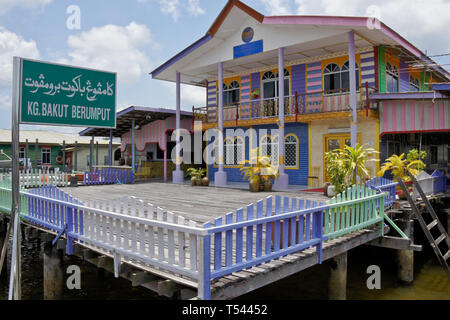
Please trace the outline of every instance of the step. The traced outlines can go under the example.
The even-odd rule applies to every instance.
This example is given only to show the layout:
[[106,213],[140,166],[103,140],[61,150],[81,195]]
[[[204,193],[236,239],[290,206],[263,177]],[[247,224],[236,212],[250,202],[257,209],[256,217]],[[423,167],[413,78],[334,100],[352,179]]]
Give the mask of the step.
[[448,250],[446,254],[445,253],[444,257],[445,262],[450,256],[450,250]]
[[430,230],[437,225],[439,221],[436,219],[435,220],[431,222],[431,223],[427,225],[427,229]]
[[442,234],[436,239],[435,240],[436,245],[438,245],[446,238],[446,234],[444,233]]

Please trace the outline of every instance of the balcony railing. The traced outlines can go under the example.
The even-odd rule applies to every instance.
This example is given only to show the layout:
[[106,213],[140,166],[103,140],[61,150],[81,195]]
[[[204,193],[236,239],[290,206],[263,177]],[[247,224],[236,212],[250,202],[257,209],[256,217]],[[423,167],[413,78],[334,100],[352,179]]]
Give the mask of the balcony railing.
[[[350,95],[349,91],[340,90],[336,91],[326,91],[314,92],[285,96],[284,103],[285,116],[299,116],[316,113],[339,112],[346,112],[350,111]],[[259,98],[246,101],[241,101],[231,105],[224,106],[223,111],[223,121],[231,121],[279,117],[279,98]],[[209,106],[207,107],[193,108],[194,120],[201,121],[205,123],[216,123],[218,120],[218,106]],[[357,110],[367,109],[367,111],[371,109],[376,109],[376,105],[369,100],[369,95],[376,90],[373,88],[367,87],[362,89],[356,94],[357,102]]]

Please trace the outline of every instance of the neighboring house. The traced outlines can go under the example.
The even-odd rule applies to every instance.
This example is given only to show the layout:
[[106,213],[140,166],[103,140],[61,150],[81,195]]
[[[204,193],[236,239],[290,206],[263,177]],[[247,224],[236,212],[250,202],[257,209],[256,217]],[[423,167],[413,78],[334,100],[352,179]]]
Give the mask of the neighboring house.
[[[218,185],[224,185],[228,181],[243,181],[238,165],[249,158],[249,144],[256,145],[278,165],[282,174],[278,182],[280,189],[288,184],[321,186],[326,180],[325,152],[351,144],[351,131],[355,140],[381,151],[379,157],[383,160],[392,153],[392,148],[384,148],[393,140],[398,144],[404,137],[391,138],[391,134],[422,133],[423,142],[430,145],[429,151],[437,167],[446,167],[448,160],[448,133],[450,129],[450,109],[448,93],[433,91],[432,83],[449,82],[450,74],[401,36],[380,21],[380,28],[368,28],[369,18],[359,17],[307,16],[264,16],[240,1],[230,0],[205,35],[196,42],[150,73],[154,79],[205,87],[207,106],[194,109],[194,119],[203,121],[203,130],[214,128],[223,129],[225,140],[211,139],[208,145],[223,148],[223,163],[216,155],[215,162],[208,165],[209,178]],[[226,129],[250,129],[256,129],[256,137],[226,136]],[[419,137],[415,135],[408,147],[419,146]],[[379,163],[369,166],[371,176],[376,173]],[[350,86],[352,71],[355,75],[355,86]],[[283,103],[284,113],[278,110]],[[282,139],[277,134],[284,131]],[[405,94],[399,98],[398,92]]]
[[[29,166],[41,168],[57,168],[62,169],[64,161],[67,165],[68,170],[84,171],[89,170],[90,159],[91,141],[90,137],[83,137],[46,131],[36,131],[20,130],[19,158],[22,166]],[[99,139],[94,139],[93,157],[93,165],[109,165],[109,140]],[[11,131],[0,129],[0,149],[9,156],[11,156]],[[113,142],[113,152],[120,149],[120,143]],[[118,159],[112,163],[118,165]],[[98,144],[98,157],[97,154],[97,142]],[[75,149],[77,150],[75,157]],[[76,163],[74,163],[76,157]]]

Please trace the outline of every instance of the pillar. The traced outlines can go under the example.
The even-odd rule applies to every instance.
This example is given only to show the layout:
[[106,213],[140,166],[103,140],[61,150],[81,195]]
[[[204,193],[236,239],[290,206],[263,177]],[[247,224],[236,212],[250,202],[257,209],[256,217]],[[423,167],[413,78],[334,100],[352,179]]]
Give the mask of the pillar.
[[356,63],[355,56],[355,52],[354,31],[349,31],[348,36],[349,44],[348,42],[349,60],[349,67],[350,101],[350,105],[352,112],[351,135],[351,146],[355,147],[357,143],[357,120],[356,85],[356,72],[355,67]]
[[218,170],[214,176],[214,186],[227,186],[227,175],[224,169],[224,139],[223,116],[223,62],[219,62],[218,67],[218,141]]
[[330,265],[330,271],[328,289],[328,295],[330,300],[346,300],[347,275],[347,252],[345,252],[331,259],[329,263]]
[[284,172],[285,164],[285,139],[284,141],[285,133],[285,126],[284,89],[284,48],[279,48],[278,53],[278,72],[279,76],[278,83],[278,95],[279,131],[279,137],[278,141],[279,151],[279,177],[275,180],[274,189],[277,190],[284,190],[288,189],[289,183],[289,176]]
[[92,172],[93,166],[93,161],[94,145],[94,136],[92,136],[90,146],[90,156],[89,167],[89,171]]
[[76,171],[77,171],[78,167],[77,169],[77,160],[78,144],[76,140],[75,142],[74,153],[73,166],[73,170]]
[[28,161],[29,155],[29,144],[28,139],[26,139],[25,150],[25,156],[24,167],[25,169],[29,169],[29,165]]
[[38,158],[39,160],[38,152],[39,142],[38,144],[38,139],[36,139],[35,144],[35,154],[34,165],[36,169],[38,166]]
[[164,145],[164,182],[167,182],[168,178],[167,180],[167,133],[165,134]]
[[[414,250],[397,250],[397,260],[398,264],[397,269],[397,276],[400,283],[405,284],[411,284],[414,279]],[[396,221],[399,227],[405,234],[409,238],[413,241],[414,235],[414,222],[409,216],[402,219]]]
[[132,129],[131,127],[132,139],[132,170],[135,174],[136,169],[135,166],[135,119],[132,119]]
[[113,138],[113,133],[112,129],[110,129],[110,133],[109,148],[109,165],[112,166],[113,164],[113,150],[112,146]]
[[96,141],[96,166],[99,166],[99,143],[100,142]]
[[65,172],[66,158],[66,154],[65,147],[66,149],[65,140],[63,140],[62,151],[63,156],[62,159],[63,157],[62,167],[62,171]]
[[176,74],[176,157],[175,161],[176,165],[176,170],[172,172],[172,177],[173,183],[181,184],[184,183],[184,173],[181,169],[181,149],[180,140],[181,118],[181,113],[180,115],[181,109],[181,76],[178,71]]
[[52,239],[51,235],[47,234],[43,234],[43,276],[44,300],[61,300],[63,297],[64,281],[63,258],[63,251],[61,247],[57,244],[52,247]]

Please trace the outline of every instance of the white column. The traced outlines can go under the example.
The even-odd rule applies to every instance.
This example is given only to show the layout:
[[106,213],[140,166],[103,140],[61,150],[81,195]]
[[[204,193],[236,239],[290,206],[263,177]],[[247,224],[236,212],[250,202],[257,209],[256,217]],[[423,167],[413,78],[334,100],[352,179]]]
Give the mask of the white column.
[[181,96],[181,77],[179,71],[176,74],[176,160],[175,158],[176,165],[176,169],[173,173],[172,176],[173,183],[182,184],[184,181],[184,173],[181,169],[181,159],[180,155],[181,151],[180,138],[180,130],[181,124],[180,117],[181,99],[180,94]]
[[214,180],[214,186],[225,186],[227,183],[227,177],[226,173],[223,169],[224,165],[224,136],[223,131],[224,133],[223,122],[223,62],[219,62],[218,67],[218,140],[219,138],[218,145],[219,151],[218,168],[219,166],[218,172],[215,173]]
[[278,72],[279,76],[278,83],[278,101],[279,109],[278,107],[279,115],[279,137],[278,141],[279,149],[279,178],[275,182],[274,189],[279,190],[283,190],[288,189],[289,181],[288,175],[284,173],[285,161],[285,140],[284,142],[285,131],[284,129],[285,125],[284,90],[284,48],[279,48],[278,53]]
[[354,34],[353,30],[348,33],[348,37],[349,43],[348,42],[349,60],[349,69],[350,77],[349,75],[350,85],[350,105],[352,112],[351,135],[351,147],[355,147],[357,143],[357,113],[356,90],[356,76],[355,63],[356,65],[355,56],[355,51]]

